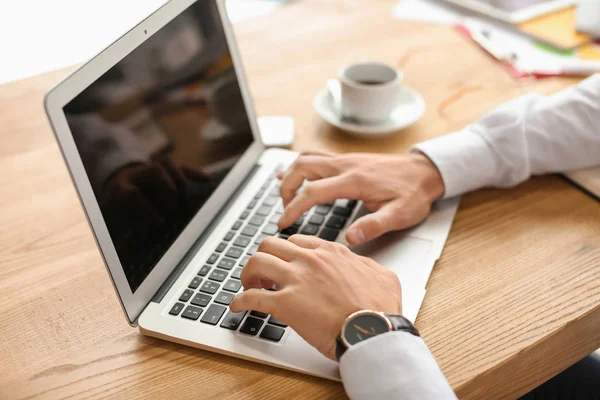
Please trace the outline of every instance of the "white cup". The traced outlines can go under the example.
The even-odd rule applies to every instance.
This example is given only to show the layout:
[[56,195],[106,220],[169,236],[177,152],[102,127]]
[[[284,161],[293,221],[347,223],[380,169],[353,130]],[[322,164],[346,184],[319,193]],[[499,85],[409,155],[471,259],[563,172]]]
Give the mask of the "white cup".
[[342,117],[355,119],[359,121],[370,122],[378,122],[387,119],[398,104],[399,100],[401,85],[404,77],[402,71],[386,64],[375,62],[361,62],[345,66],[339,73],[338,79],[341,87],[340,112]]

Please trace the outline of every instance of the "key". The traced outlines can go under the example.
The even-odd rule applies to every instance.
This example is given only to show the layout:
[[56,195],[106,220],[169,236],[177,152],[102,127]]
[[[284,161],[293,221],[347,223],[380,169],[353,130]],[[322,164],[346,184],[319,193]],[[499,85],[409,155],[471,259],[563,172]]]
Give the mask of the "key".
[[205,276],[209,272],[211,267],[207,265],[205,265],[199,270],[198,275],[201,276]]
[[292,226],[294,226],[298,228],[303,224],[305,218],[303,215],[296,220]]
[[245,311],[237,313],[234,313],[230,311],[226,316],[222,322],[220,326],[227,329],[233,330],[237,330],[241,322],[245,316],[247,312]]
[[271,341],[278,342],[280,341],[283,336],[285,332],[285,330],[274,326],[268,325],[263,329],[263,330],[260,335],[260,337]]
[[194,293],[192,290],[186,289],[182,294],[179,299],[179,301],[186,302],[188,301],[193,294]]
[[252,209],[257,205],[257,201],[255,200],[253,200],[248,204],[247,209],[251,210]]
[[356,207],[357,203],[358,203],[357,200],[348,200],[346,207],[352,210]]
[[[208,281],[201,286],[200,291],[206,293],[210,294],[214,294],[219,289],[220,285],[214,282]],[[241,286],[241,281],[240,284]]]
[[264,218],[255,216],[256,217],[251,218],[248,223],[249,225],[260,226],[264,223]]
[[231,270],[235,265],[235,260],[230,259],[226,258],[223,258],[216,267],[227,270]]
[[270,214],[271,208],[272,207],[262,206],[258,208],[256,212],[256,215],[261,216],[266,216]]
[[251,317],[248,317],[242,326],[240,330],[240,332],[250,335],[255,336],[257,335],[260,329],[264,323],[264,321],[260,319]]
[[215,253],[210,256],[206,262],[208,264],[213,264],[218,260],[219,256],[219,255]]
[[215,298],[215,302],[221,304],[225,305],[229,305],[232,300],[233,300],[234,296],[234,294],[221,291]]
[[253,311],[249,314],[252,316],[253,316],[264,319],[264,318],[268,317],[268,314],[257,311]]
[[195,321],[199,318],[203,311],[203,309],[198,307],[190,306],[188,306],[182,314],[181,316],[184,318],[190,319]]
[[254,242],[256,244],[260,244],[262,241],[263,240],[267,237],[269,236],[267,235],[262,234],[257,236]]
[[232,273],[231,277],[235,279],[239,279],[241,278],[241,274],[243,269],[239,267],[232,272]]
[[333,215],[327,220],[326,227],[334,229],[338,229],[338,230],[343,228],[346,222],[346,219],[338,216]]
[[222,253],[226,248],[227,247],[227,243],[225,242],[221,242],[218,246],[215,251],[218,253]]
[[223,240],[228,242],[229,241],[234,238],[235,233],[231,231],[227,233]]
[[318,232],[319,228],[318,226],[309,224],[302,229],[301,234],[308,235],[314,235]]
[[264,201],[262,205],[265,206],[270,207],[274,206],[277,202],[279,197],[278,196],[274,196],[270,195],[272,196],[268,196]]
[[248,246],[248,245],[251,241],[251,239],[247,237],[241,236],[240,236],[234,241],[234,245],[244,248]]
[[231,292],[236,293],[238,292],[242,285],[241,281],[232,279],[229,279],[225,284],[223,288],[223,289]]
[[331,209],[331,206],[329,205],[317,205],[315,208],[315,213],[317,214],[324,215],[328,214]]
[[328,228],[324,228],[319,235],[319,237],[323,239],[328,241],[332,241],[332,242],[336,240],[339,233],[339,231],[337,230],[332,229]]
[[268,224],[263,228],[262,233],[268,235],[273,235],[277,233],[279,229],[277,225],[272,224]]
[[255,236],[257,232],[257,228],[249,226],[247,226],[242,230],[241,234],[246,236],[253,237]]
[[258,191],[254,198],[254,199],[258,199],[257,200],[261,198],[264,194],[264,189],[262,189]]
[[227,251],[226,256],[232,258],[237,259],[244,253],[243,249],[236,247],[232,247]]
[[258,247],[258,245],[254,245],[252,246],[248,249],[247,254],[251,256],[257,251]]
[[197,293],[194,297],[191,302],[191,304],[202,307],[206,307],[209,303],[211,299],[211,296],[205,295],[207,294]]
[[278,224],[279,220],[280,219],[282,214],[278,213],[276,213],[270,218],[269,223],[274,224]]
[[184,305],[183,303],[175,303],[169,312],[170,315],[178,315],[181,311],[183,309]]
[[333,213],[333,214],[344,217],[348,218],[351,214],[352,210],[349,209],[344,207],[342,207],[338,206],[334,208]]
[[269,195],[275,197],[280,195],[280,188],[276,186],[270,191]]
[[276,206],[276,212],[279,213],[283,213],[284,209],[283,203],[282,202],[278,202],[280,203]]
[[227,308],[219,305],[214,304],[209,307],[204,315],[201,320],[201,322],[206,323],[212,325],[216,325],[219,321],[223,315]]
[[309,219],[308,223],[310,224],[319,225],[323,224],[324,220],[324,216],[315,214]]
[[214,280],[215,281],[220,282],[224,281],[227,276],[227,272],[216,269],[209,275],[208,279]]
[[240,215],[240,219],[242,220],[245,220],[249,215],[249,211],[245,211]]
[[268,321],[269,324],[271,324],[283,327],[287,327],[287,325],[272,316],[271,316]]
[[198,287],[202,281],[202,278],[196,277],[195,276],[188,286],[190,289],[194,289],[198,288]]
[[249,259],[250,257],[251,256],[246,256],[240,260],[239,265],[241,266],[245,266],[245,265]]
[[242,221],[238,221],[232,226],[232,230],[237,231],[242,225]]
[[292,226],[280,231],[281,235],[291,236],[297,233],[298,231],[298,227]]

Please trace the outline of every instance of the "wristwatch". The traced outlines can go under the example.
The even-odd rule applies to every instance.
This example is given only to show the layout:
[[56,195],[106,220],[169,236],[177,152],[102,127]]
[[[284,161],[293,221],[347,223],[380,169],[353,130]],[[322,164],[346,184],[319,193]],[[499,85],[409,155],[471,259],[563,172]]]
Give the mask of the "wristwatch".
[[419,332],[409,320],[400,315],[388,315],[383,313],[370,310],[362,310],[352,314],[346,319],[342,328],[341,335],[336,338],[336,357],[339,361],[341,357],[348,348],[358,343],[378,335],[392,331],[404,331],[416,336],[420,336]]

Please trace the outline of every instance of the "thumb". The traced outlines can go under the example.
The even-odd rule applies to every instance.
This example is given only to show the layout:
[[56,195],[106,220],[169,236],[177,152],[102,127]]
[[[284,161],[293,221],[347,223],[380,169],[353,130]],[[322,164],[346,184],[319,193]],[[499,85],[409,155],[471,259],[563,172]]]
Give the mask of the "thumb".
[[401,214],[398,209],[393,204],[389,203],[376,212],[362,217],[357,220],[351,225],[346,233],[346,239],[350,245],[357,245],[365,243],[393,230],[397,230],[405,228],[402,223],[401,218]]

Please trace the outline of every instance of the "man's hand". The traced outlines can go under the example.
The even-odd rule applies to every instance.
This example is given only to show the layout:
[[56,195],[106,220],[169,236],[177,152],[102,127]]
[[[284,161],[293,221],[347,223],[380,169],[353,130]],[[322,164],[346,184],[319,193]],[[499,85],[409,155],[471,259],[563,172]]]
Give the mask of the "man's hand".
[[[295,235],[286,240],[269,238],[262,241],[257,252],[248,261],[242,272],[241,278],[245,291],[236,296],[230,306],[231,311],[254,310],[271,314],[291,327],[310,344],[326,356],[335,360],[335,339],[339,335],[345,319],[353,312],[366,309],[401,315],[401,286],[396,274],[371,260],[357,255],[341,244],[328,242],[311,236]],[[277,291],[263,290],[271,288],[275,283]]]
[[[441,175],[434,164],[425,156],[421,154],[394,155],[374,154],[348,154],[338,155],[330,153],[305,153],[285,172],[278,176],[282,180],[280,192],[286,209],[279,222],[280,228],[284,229],[291,225],[306,211],[317,204],[325,204],[340,198],[362,200],[368,209],[374,212],[355,221],[347,231],[346,238],[351,245],[361,244],[390,231],[403,229],[419,223],[429,214],[432,203],[443,195],[445,189]],[[309,181],[301,192],[296,193],[305,180]]]

